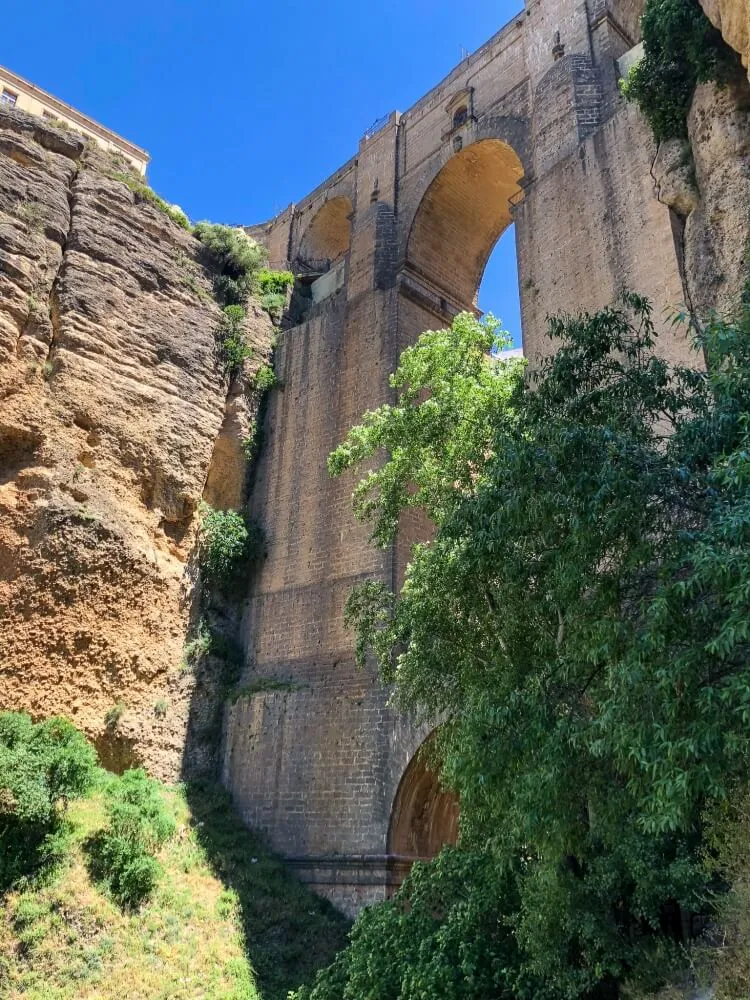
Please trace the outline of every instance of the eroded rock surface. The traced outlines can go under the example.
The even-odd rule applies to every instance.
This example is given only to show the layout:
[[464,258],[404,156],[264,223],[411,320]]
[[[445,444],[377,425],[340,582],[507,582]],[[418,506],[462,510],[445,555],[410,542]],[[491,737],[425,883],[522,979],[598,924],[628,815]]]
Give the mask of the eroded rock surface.
[[675,211],[677,237],[682,244],[683,276],[686,304],[701,318],[715,311],[727,316],[737,311],[747,279],[747,258],[750,235],[750,85],[741,75],[730,85],[720,88],[710,83],[697,86],[688,118],[689,143],[675,140],[661,144],[652,168],[657,198]]
[[[143,762],[157,777],[174,778],[179,774],[194,679],[179,668],[194,596],[191,563],[197,524],[197,508],[210,474],[223,504],[238,506],[242,498],[241,440],[252,418],[252,402],[236,383],[228,399],[227,380],[216,357],[215,332],[219,316],[197,242],[150,203],[141,201],[113,174],[124,168],[95,147],[11,109],[0,109],[0,706],[26,709],[37,715],[66,714],[97,741],[105,762],[118,766]],[[258,308],[248,323],[259,363],[268,356],[271,324]],[[115,726],[104,724],[107,711],[118,702],[126,709]],[[224,464],[219,475],[210,465],[217,454]]]
[[746,0],[699,0],[706,15],[715,27],[720,30],[725,42],[741,55],[743,65],[747,68],[750,64],[750,6]]

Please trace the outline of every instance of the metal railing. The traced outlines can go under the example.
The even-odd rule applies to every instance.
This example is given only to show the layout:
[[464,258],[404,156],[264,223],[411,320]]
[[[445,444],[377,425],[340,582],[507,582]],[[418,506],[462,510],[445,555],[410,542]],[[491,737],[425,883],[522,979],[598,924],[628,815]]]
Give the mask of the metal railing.
[[384,127],[388,122],[390,118],[390,113],[375,120],[365,131],[363,136],[366,140],[370,138]]

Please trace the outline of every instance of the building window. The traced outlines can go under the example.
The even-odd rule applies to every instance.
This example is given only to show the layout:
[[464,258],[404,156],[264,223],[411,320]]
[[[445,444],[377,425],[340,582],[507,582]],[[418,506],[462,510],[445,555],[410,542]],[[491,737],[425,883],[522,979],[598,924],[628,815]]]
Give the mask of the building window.
[[453,128],[459,128],[467,122],[468,118],[468,111],[466,106],[462,106],[454,113],[453,120]]
[[15,106],[17,101],[18,95],[4,88],[0,96],[0,103],[5,104],[12,106]]

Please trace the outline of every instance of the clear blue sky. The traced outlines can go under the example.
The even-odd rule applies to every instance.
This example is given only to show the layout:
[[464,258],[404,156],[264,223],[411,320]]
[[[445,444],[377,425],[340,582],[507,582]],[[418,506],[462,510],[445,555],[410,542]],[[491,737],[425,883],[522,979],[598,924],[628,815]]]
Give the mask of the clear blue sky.
[[[476,49],[523,7],[521,0],[456,4],[447,0],[380,0],[372,5],[351,0],[244,2],[240,0],[161,0],[123,4],[112,0],[40,0],[4,6],[0,39],[0,62],[145,148],[153,155],[148,180],[163,197],[182,206],[191,218],[238,223],[263,221],[304,195],[356,152],[360,136],[371,122],[394,109],[405,110],[461,61],[462,52]],[[510,230],[493,255],[480,294],[480,306],[499,315],[516,336],[519,330],[515,257]]]

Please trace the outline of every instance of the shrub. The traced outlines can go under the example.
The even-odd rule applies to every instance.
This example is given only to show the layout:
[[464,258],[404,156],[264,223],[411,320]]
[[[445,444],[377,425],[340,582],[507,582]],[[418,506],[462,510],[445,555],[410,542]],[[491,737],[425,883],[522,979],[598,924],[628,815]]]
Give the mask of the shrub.
[[713,27],[696,0],[648,0],[641,22],[644,48],[644,58],[633,67],[621,87],[627,99],[635,101],[648,121],[657,142],[673,138],[687,138],[687,116],[697,83],[714,81],[719,84],[727,82],[737,65],[736,57],[723,40],[719,31]]
[[185,645],[183,650],[182,665],[182,669],[186,671],[199,662],[212,649],[214,638],[210,628],[205,619],[201,619],[198,623],[197,627],[192,637]]
[[117,180],[126,185],[133,193],[137,200],[146,201],[152,204],[166,215],[176,224],[186,230],[190,230],[191,226],[188,217],[180,207],[170,204],[153,191],[146,183],[141,176],[135,173],[123,172],[116,172],[111,175],[113,179]]
[[242,229],[202,221],[195,226],[194,235],[207,249],[215,261],[217,273],[214,279],[214,290],[217,300],[223,305],[237,305],[244,306],[255,289],[257,277],[267,258],[267,250],[246,235]]
[[123,701],[119,701],[109,709],[105,715],[105,726],[109,729],[115,729],[126,710],[126,706]]
[[21,877],[40,871],[58,861],[65,852],[67,831],[63,821],[67,800],[84,794],[91,786],[96,770],[96,754],[84,736],[64,719],[54,718],[35,725],[27,714],[1,713],[0,718],[0,883],[0,891],[5,890]]
[[174,835],[175,821],[165,806],[158,783],[149,778],[142,769],[128,771],[110,785],[107,791],[106,813],[108,822],[106,827],[90,838],[86,845],[92,877],[106,885],[117,902],[124,907],[137,908],[151,895],[163,870],[153,854]]
[[431,863],[416,863],[394,900],[363,910],[352,929],[348,948],[339,954],[332,965],[318,974],[312,987],[305,987],[290,995],[295,1000],[345,1000],[363,996],[371,1000],[410,1000],[441,997],[447,1000],[485,1000],[490,997],[534,997],[540,1000],[550,1000],[549,994],[536,989],[539,983],[519,975],[519,946],[507,918],[519,905],[513,877],[488,855],[447,848]]
[[252,356],[253,351],[247,344],[244,331],[244,323],[246,316],[245,309],[239,305],[229,305],[224,307],[221,321],[217,333],[220,355],[226,371],[231,375],[240,370],[245,360]]
[[273,322],[277,324],[279,323],[287,302],[285,294],[273,292],[261,294],[260,303],[263,309],[270,315]]
[[242,571],[264,554],[265,536],[261,526],[241,513],[233,510],[219,511],[206,504],[202,504],[199,558],[201,568],[208,581],[215,583],[227,583],[238,577]]
[[288,289],[293,286],[295,279],[294,274],[289,271],[277,271],[266,268],[262,268],[258,273],[257,280],[258,289],[261,295],[270,294],[277,294],[285,296]]
[[253,388],[262,393],[268,391],[273,388],[278,384],[274,369],[271,365],[266,364],[261,366],[256,372],[253,378]]

